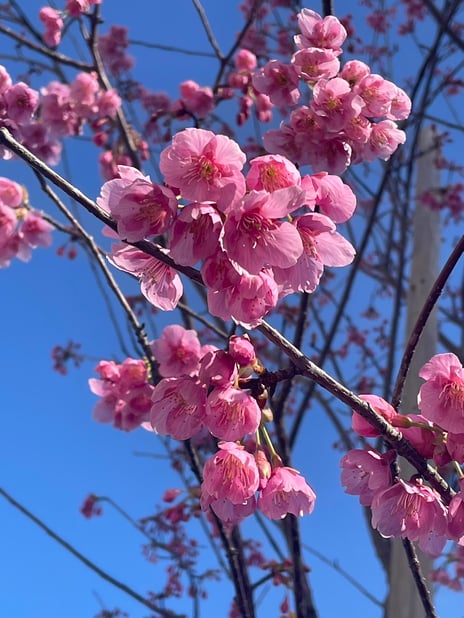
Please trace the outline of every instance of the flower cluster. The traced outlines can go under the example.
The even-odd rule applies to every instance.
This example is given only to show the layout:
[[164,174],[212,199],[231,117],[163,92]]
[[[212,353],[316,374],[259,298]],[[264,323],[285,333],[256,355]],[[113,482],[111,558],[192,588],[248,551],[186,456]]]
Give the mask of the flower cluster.
[[[253,86],[259,93],[266,94],[274,105],[281,109],[293,108],[288,123],[282,123],[280,129],[268,131],[263,140],[268,152],[283,154],[301,166],[310,164],[314,171],[328,171],[341,174],[349,165],[378,158],[387,160],[401,143],[405,142],[405,133],[397,127],[396,121],[406,119],[410,113],[411,101],[403,90],[379,75],[371,74],[369,66],[358,60],[349,61],[341,69],[339,58],[347,34],[343,25],[333,16],[322,18],[311,9],[303,9],[298,16],[300,34],[295,37],[296,50],[289,65],[274,59],[254,72],[252,79]],[[297,106],[301,97],[300,86],[301,82],[310,88],[313,94],[308,105]]]
[[179,440],[191,438],[205,428],[213,435],[222,440],[238,440],[249,434],[256,433],[261,420],[261,410],[255,398],[239,384],[240,377],[254,371],[258,367],[253,347],[250,341],[244,338],[233,339],[229,351],[216,350],[213,346],[201,346],[195,331],[187,330],[178,325],[172,325],[165,328],[160,338],[152,343],[153,353],[159,364],[159,372],[162,378],[154,388],[152,396],[152,407],[149,418],[151,425],[156,432],[163,435],[169,435]]
[[[347,493],[358,495],[362,505],[372,507],[372,525],[385,537],[405,537],[418,543],[422,550],[434,557],[440,555],[447,540],[453,540],[464,546],[464,482],[460,480],[460,488],[449,504],[445,504],[438,492],[426,485],[423,480],[416,476],[409,481],[397,478],[393,481],[389,466],[395,457],[393,450],[382,454],[374,450],[355,450],[349,452],[341,459],[342,481]],[[425,381],[418,394],[418,406],[421,414],[402,415],[397,413],[392,406],[380,397],[373,395],[361,395],[362,399],[370,403],[374,410],[392,425],[401,429],[404,436],[425,459],[430,459],[439,467],[454,461],[459,466],[464,465],[464,369],[458,358],[452,353],[436,354],[418,373]],[[353,411],[352,426],[355,432],[366,438],[377,437],[381,434],[358,413]]]
[[23,189],[18,183],[3,177],[0,180],[0,268],[7,267],[15,256],[26,263],[31,257],[32,249],[39,247],[49,247],[52,242],[51,233],[53,226],[44,220],[40,212],[31,210],[27,204],[27,197]]
[[[219,442],[219,451],[208,460],[204,467],[204,478],[201,489],[201,507],[206,512],[210,507],[227,527],[234,526],[250,515],[258,508],[270,519],[281,519],[290,513],[296,516],[312,513],[315,505],[316,495],[304,478],[294,469],[277,464],[272,470],[266,459],[267,466],[263,466],[264,452],[260,450],[254,455],[246,451],[244,447],[233,442]],[[258,499],[254,496],[259,491]]]
[[95,370],[102,379],[90,378],[89,383],[90,390],[101,398],[94,407],[93,418],[99,423],[113,423],[114,427],[127,431],[135,429],[148,419],[151,406],[151,396],[153,392],[153,387],[148,381],[148,373],[146,365],[143,360],[129,358],[119,365],[113,361],[100,361]]
[[[55,165],[59,162],[61,151],[60,138],[82,134],[84,124],[88,123],[95,133],[95,143],[104,144],[104,136],[108,136],[111,126],[107,126],[108,120],[114,117],[122,101],[115,90],[102,91],[95,73],[79,73],[69,85],[54,81],[42,89],[40,93],[23,82],[14,83],[6,68],[0,65],[0,125],[6,127],[16,139],[20,141],[30,150],[48,164]],[[0,158],[8,159],[13,156],[7,148],[0,148]]]
[[[193,266],[202,260],[201,273],[206,287],[210,313],[226,320],[233,319],[248,327],[255,327],[281,298],[296,291],[314,292],[326,266],[345,266],[353,260],[354,248],[336,230],[336,224],[348,220],[353,214],[356,202],[352,190],[337,177],[324,173],[302,177],[295,165],[281,155],[268,155],[251,159],[246,176],[242,171],[247,159],[235,141],[207,130],[190,128],[177,134],[170,145],[161,153],[160,166],[167,187],[155,183],[132,167],[118,166],[119,177],[104,184],[96,203],[115,218],[121,240],[133,242],[168,232],[168,245],[159,249],[184,266]],[[180,280],[175,270],[131,247],[118,244],[113,247],[110,259],[115,265],[136,275],[142,282],[142,292],[156,307],[173,310],[182,292]],[[176,195],[188,202],[183,205]]]
[[149,384],[146,367],[143,361],[128,359],[119,365],[112,361],[101,361],[96,369],[101,379],[89,379],[90,390],[101,398],[94,408],[94,418],[100,422],[111,422],[119,429],[130,430],[140,426],[161,435],[167,435],[181,441],[207,434],[219,439],[219,451],[205,463],[201,491],[201,504],[204,511],[211,509],[228,526],[235,525],[258,508],[269,517],[275,519],[282,518],[288,513],[299,515],[313,512],[315,493],[298,472],[282,465],[274,449],[270,463],[263,448],[257,446],[253,455],[240,443],[261,431],[270,445],[268,433],[262,426],[262,413],[268,394],[258,396],[247,387],[247,383],[254,373],[262,373],[262,368],[256,357],[254,346],[247,336],[231,336],[227,350],[220,350],[211,345],[201,345],[196,332],[177,325],[169,325],[151,345],[161,379],[154,387]]
[[45,27],[45,31],[43,35],[44,42],[51,47],[57,47],[61,41],[62,32],[65,26],[65,21],[66,17],[74,18],[78,18],[85,13],[87,13],[92,5],[100,4],[102,0],[66,0],[66,5],[64,10],[60,11],[48,6],[42,7],[39,11],[39,18]]

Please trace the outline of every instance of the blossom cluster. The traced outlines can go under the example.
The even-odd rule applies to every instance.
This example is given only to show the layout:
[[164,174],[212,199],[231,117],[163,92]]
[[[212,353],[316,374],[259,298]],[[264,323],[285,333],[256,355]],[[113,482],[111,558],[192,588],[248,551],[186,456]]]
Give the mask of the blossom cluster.
[[[302,176],[294,164],[281,155],[266,155],[250,160],[247,175],[242,172],[247,158],[236,142],[225,136],[201,129],[189,128],[177,134],[170,145],[161,153],[160,166],[166,185],[154,183],[135,168],[118,166],[119,177],[104,183],[97,204],[115,219],[120,240],[132,242],[167,233],[167,245],[159,248],[181,266],[194,266],[201,260],[201,273],[206,286],[209,312],[225,320],[233,319],[248,327],[255,327],[282,297],[295,292],[313,292],[319,283],[325,266],[344,266],[351,262],[355,253],[351,244],[336,231],[336,224],[348,220],[354,212],[356,201],[352,190],[338,177],[324,173]],[[113,245],[110,259],[118,267],[134,274],[141,280],[142,292],[153,305],[164,310],[175,308],[182,293],[182,284],[176,271],[161,261],[127,245]]]
[[[84,123],[88,123],[94,132],[94,142],[103,145],[112,126],[106,126],[109,120],[115,116],[122,102],[115,89],[102,90],[95,73],[78,73],[73,81],[68,84],[53,81],[38,92],[22,81],[14,83],[6,68],[0,65],[0,125],[6,127],[17,140],[48,164],[55,165],[59,162],[61,151],[61,139],[65,137],[79,135],[83,132]],[[8,159],[13,156],[7,148],[0,148],[0,158]]]
[[205,463],[201,491],[201,503],[204,510],[211,509],[228,526],[238,523],[257,508],[271,518],[283,518],[288,512],[297,515],[313,512],[315,493],[298,472],[283,465],[274,453],[270,463],[263,448],[256,448],[254,453],[249,453],[241,443],[248,436],[255,436],[262,424],[262,413],[267,397],[257,397],[247,386],[247,382],[255,372],[262,372],[253,346],[248,337],[232,336],[227,351],[209,345],[201,346],[196,332],[177,325],[165,327],[160,337],[151,344],[161,378],[155,386],[149,384],[145,362],[129,359],[118,365],[112,361],[101,361],[96,369],[101,379],[91,378],[89,382],[91,391],[101,397],[94,409],[94,418],[101,423],[112,422],[115,427],[128,431],[140,426],[162,435],[167,435],[179,440],[186,440],[207,433],[219,439],[219,451]]
[[[266,94],[274,105],[281,109],[292,109],[288,123],[282,123],[279,129],[268,131],[263,138],[267,152],[283,154],[301,166],[310,164],[314,171],[328,171],[332,173],[342,173],[350,165],[379,158],[387,160],[401,143],[405,142],[405,134],[397,125],[396,121],[403,120],[409,116],[411,105],[410,99],[402,89],[379,75],[371,73],[369,66],[358,60],[349,61],[341,68],[339,59],[347,33],[344,27],[335,16],[322,17],[310,9],[303,9],[298,15],[299,34],[295,36],[296,51],[289,64],[273,59],[253,73],[252,84],[259,93]],[[297,105],[302,97],[300,90],[301,82],[311,90],[311,97],[308,105]]]
[[97,402],[93,412],[93,418],[99,423],[113,423],[114,427],[127,431],[137,428],[146,418],[151,406],[151,396],[153,392],[153,386],[149,383],[147,366],[143,360],[129,358],[120,364],[113,361],[100,361],[95,370],[101,379],[89,378],[90,391],[102,398]]
[[46,30],[42,36],[45,43],[51,47],[57,47],[61,41],[62,32],[65,26],[66,17],[77,18],[89,11],[91,6],[101,3],[101,0],[66,0],[65,10],[59,11],[54,8],[47,6],[42,7],[39,11],[39,18]]
[[[355,449],[350,451],[341,459],[342,481],[347,493],[358,495],[362,505],[372,507],[372,525],[385,537],[405,537],[418,543],[422,550],[434,557],[441,553],[447,540],[453,540],[464,546],[464,479],[460,480],[459,490],[449,504],[445,503],[438,492],[416,475],[411,480],[393,479],[390,466],[395,457],[393,450],[382,454],[374,449]],[[458,358],[452,353],[436,354],[418,373],[425,381],[419,390],[418,405],[421,414],[400,414],[387,402],[377,395],[360,395],[361,399],[367,401],[375,411],[392,425],[399,428],[404,436],[425,459],[433,461],[435,465],[441,467],[453,462],[460,468],[464,463],[464,369]],[[352,427],[357,434],[366,438],[380,437],[380,433],[358,413],[353,410]]]
[[12,259],[16,257],[21,260],[27,262],[31,257],[32,249],[39,247],[49,247],[52,242],[51,232],[54,227],[43,218],[40,212],[33,210],[28,206],[26,193],[19,184],[7,178],[0,177],[0,268],[8,267]]

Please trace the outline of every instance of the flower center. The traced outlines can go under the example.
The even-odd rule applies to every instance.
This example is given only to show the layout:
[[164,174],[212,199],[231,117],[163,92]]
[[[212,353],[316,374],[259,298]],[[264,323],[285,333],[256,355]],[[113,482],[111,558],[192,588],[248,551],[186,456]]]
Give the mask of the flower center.
[[464,384],[459,382],[450,382],[443,387],[439,395],[439,399],[444,405],[448,407],[457,409],[464,413]]

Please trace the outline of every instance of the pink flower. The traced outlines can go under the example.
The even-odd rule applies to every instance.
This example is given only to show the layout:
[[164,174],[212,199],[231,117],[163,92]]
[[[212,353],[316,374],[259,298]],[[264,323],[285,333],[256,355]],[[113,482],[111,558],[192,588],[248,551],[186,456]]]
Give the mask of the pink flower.
[[193,376],[197,374],[199,369],[201,350],[201,346],[196,331],[192,330],[187,330],[181,326],[172,324],[164,328],[160,337],[152,342],[151,345],[154,355],[159,365],[159,371],[162,376],[166,378],[171,377],[178,377],[186,375]]
[[27,124],[31,121],[34,113],[37,109],[39,101],[39,93],[35,90],[31,89],[28,85],[22,82],[18,82],[10,87],[3,95],[6,106],[6,113],[9,119],[19,125]]
[[182,282],[176,271],[159,260],[135,248],[124,245],[113,245],[109,260],[119,269],[133,274],[140,280],[142,293],[148,301],[158,308],[164,311],[173,310],[177,305],[183,292]]
[[225,526],[229,529],[236,525],[240,524],[243,520],[253,514],[256,508],[256,500],[254,495],[243,504],[236,504],[226,497],[217,499],[205,492],[202,491],[200,501],[202,510],[207,512],[210,507]]
[[215,108],[215,101],[213,91],[208,87],[200,87],[194,80],[188,80],[181,83],[179,87],[181,96],[181,101],[186,110],[198,118],[205,118]]
[[90,5],[95,4],[100,4],[101,0],[66,0],[66,9],[72,17],[80,17],[80,15],[88,11],[90,7]]
[[59,12],[51,7],[42,7],[39,12],[39,18],[45,27],[45,31],[43,38],[46,44],[52,47],[56,47],[61,41],[61,33],[64,27],[64,23]]
[[324,172],[310,176],[307,176],[302,179],[302,187],[306,189],[306,182],[311,182],[316,192],[316,197],[315,201],[321,212],[332,219],[336,223],[341,223],[346,221],[351,218],[356,207],[356,197],[351,188],[341,180],[339,176],[332,175]]
[[106,182],[101,189],[101,197],[97,198],[97,204],[112,215],[118,225],[118,233],[121,239],[133,242],[141,240],[148,236],[164,233],[170,225],[177,210],[177,201],[171,190],[156,183],[152,183],[149,177],[144,175],[134,168],[119,165],[118,170],[120,177]]
[[8,239],[12,236],[16,229],[18,222],[16,214],[14,210],[8,206],[4,205],[0,201],[0,246],[5,244]]
[[247,186],[251,190],[272,192],[278,189],[301,185],[301,178],[300,173],[294,164],[286,158],[280,155],[264,155],[250,160],[250,169],[246,177]]
[[295,218],[293,223],[300,236],[303,246],[303,253],[294,266],[285,269],[278,267],[274,267],[275,280],[281,287],[281,295],[302,291],[313,292],[319,283],[325,266],[343,266],[352,262],[355,252],[351,244],[336,231],[336,227],[332,220],[324,215],[317,213],[310,213]]
[[248,336],[238,336],[234,335],[229,339],[228,350],[230,355],[238,365],[243,367],[255,364],[257,359],[255,349]]
[[268,517],[272,519],[282,519],[289,513],[297,516],[301,516],[312,513],[314,509],[316,497],[315,493],[302,476],[294,469],[287,467],[277,467],[273,471],[265,486],[260,493],[258,500],[258,508]]
[[233,442],[222,442],[218,444],[220,451],[205,462],[203,473],[203,482],[201,487],[202,497],[206,494],[212,498],[218,500],[226,498],[234,505],[245,505],[253,497],[259,486],[259,472],[254,457],[241,446]]
[[209,312],[225,320],[234,319],[248,328],[252,328],[258,325],[266,314],[278,303],[278,292],[277,285],[270,271],[263,270],[256,275],[249,274],[233,264],[224,252],[218,252],[205,261],[201,270],[203,278],[208,288],[207,294]]
[[4,94],[12,85],[12,81],[11,77],[8,72],[4,66],[0,65],[0,94]]
[[210,201],[222,204],[227,208],[232,200],[241,198],[245,192],[245,181],[241,171],[246,160],[245,155],[234,141],[223,135],[216,135],[210,131],[193,128],[188,128],[174,136],[172,145],[162,151],[160,159],[160,168],[167,184],[178,189],[184,199],[201,202]]
[[[399,428],[403,435],[414,447],[421,455],[427,459],[431,459],[435,454],[437,443],[441,442],[437,434],[433,429],[433,423],[427,419],[422,415],[410,414],[408,415],[398,415],[391,420],[393,426]],[[411,426],[410,422],[420,425],[421,426]]]
[[397,120],[403,120],[409,117],[411,109],[412,104],[410,99],[406,92],[399,87],[395,87],[396,91],[394,96],[391,102],[390,109],[386,116],[388,119]]
[[244,390],[235,388],[234,386],[227,386],[220,388],[215,388],[210,394],[207,399],[206,413],[204,421],[206,426],[213,435],[223,440],[229,441],[242,439],[245,435],[255,433],[258,429],[261,418],[261,411],[256,400]]
[[213,205],[193,203],[183,208],[170,229],[170,256],[179,264],[193,266],[200,260],[208,257],[217,251],[219,244],[219,238],[223,227],[221,215]]
[[76,111],[79,115],[87,118],[95,114],[96,110],[96,95],[99,89],[99,85],[97,76],[95,72],[88,73],[82,72],[78,74],[70,85],[69,93]]
[[31,248],[42,247],[49,247],[52,243],[51,232],[55,229],[49,222],[45,221],[39,213],[35,211],[28,211],[23,221],[21,228],[21,233],[24,240]]
[[252,274],[257,274],[263,267],[274,266],[286,268],[295,264],[302,253],[303,249],[302,241],[295,227],[290,222],[282,222],[278,219],[292,212],[303,203],[304,193],[297,187],[289,187],[283,189],[279,189],[270,194],[264,191],[251,191],[243,200],[241,205],[229,212],[224,227],[223,246],[230,259],[236,262]]
[[460,490],[452,499],[449,505],[449,513],[448,528],[449,536],[456,541],[462,546],[464,546],[464,495],[463,491],[464,487],[464,482],[461,478],[459,482]]
[[390,465],[395,456],[394,451],[389,451],[385,454],[381,454],[375,450],[352,449],[345,454],[340,463],[342,470],[341,479],[341,483],[345,488],[346,493],[352,495],[358,495],[360,504],[364,506],[370,506],[376,493],[385,489],[391,486],[392,480]]
[[336,76],[340,67],[340,63],[335,52],[330,49],[322,49],[313,47],[302,49],[292,56],[292,62],[299,78],[309,82],[316,82],[320,79],[329,79]]
[[[395,418],[399,415],[392,406],[381,397],[373,394],[363,394],[358,396],[370,404],[378,414],[382,416],[387,422],[392,423]],[[352,421],[352,428],[357,434],[366,437],[377,437],[381,435],[374,426],[357,412],[353,410]]]
[[126,390],[130,390],[147,384],[148,376],[147,366],[143,360],[128,358],[118,367],[119,371],[118,382],[119,388]]
[[371,507],[372,511],[372,526],[377,529],[382,536],[407,538],[412,541],[417,541],[420,547],[424,552],[433,557],[439,556],[447,540],[447,510],[441,502],[438,493],[418,480],[408,482],[399,478],[393,486],[375,494]]
[[25,195],[22,186],[15,182],[9,179],[4,177],[0,177],[0,202],[7,206],[11,208],[17,208],[22,205]]
[[110,27],[110,32],[104,35],[100,35],[98,41],[99,49],[103,59],[110,73],[115,76],[118,76],[122,73],[131,69],[134,63],[134,59],[125,53],[129,44],[127,34],[127,28],[122,26],[113,26]]
[[222,350],[210,350],[205,353],[201,360],[199,375],[200,381],[209,388],[213,386],[221,388],[227,388],[234,384],[238,376],[238,372],[237,367],[231,355]]
[[304,8],[298,15],[298,26],[302,34],[295,36],[295,43],[299,49],[311,47],[315,47],[334,50],[341,54],[341,47],[346,39],[347,33],[344,27],[336,17],[330,16],[323,18],[314,11]]
[[464,370],[458,358],[452,353],[436,354],[419,372],[419,376],[427,381],[421,386],[418,398],[418,406],[424,416],[447,431],[457,434],[464,434]]
[[362,61],[356,60],[352,60],[345,63],[341,71],[339,76],[345,80],[353,87],[360,83],[366,76],[370,74],[370,67]]
[[260,93],[268,95],[272,103],[279,108],[284,108],[296,105],[300,97],[298,75],[294,66],[286,64],[276,59],[272,59],[254,73],[252,77],[252,83],[254,88]]
[[[345,138],[331,137],[320,142],[315,149],[314,145],[304,153],[306,158],[300,160],[300,164],[310,164],[315,173],[325,171],[334,174],[342,174],[352,162],[352,148]],[[304,135],[302,134],[296,138],[304,139]],[[348,126],[353,121],[349,120]]]
[[376,74],[368,74],[359,82],[354,90],[363,99],[365,106],[362,111],[363,115],[372,118],[380,118],[385,116],[389,113],[392,102],[397,93],[397,87],[391,82]]
[[101,423],[113,423],[114,427],[126,431],[134,430],[147,420],[151,405],[151,395],[153,391],[153,386],[147,382],[147,369],[143,360],[127,358],[122,364],[118,365],[112,361],[102,361],[96,366],[96,371],[102,379],[89,378],[89,385],[91,392],[101,397],[95,406],[93,412],[93,419]]
[[240,49],[238,52],[234,62],[237,70],[251,72],[256,68],[257,64],[257,60],[255,54],[247,49]]
[[396,123],[390,120],[384,120],[377,123],[373,123],[369,138],[366,144],[362,145],[359,151],[358,157],[365,161],[372,161],[378,158],[385,160],[389,159],[390,157],[397,148],[399,144],[403,144],[406,140],[406,133],[402,130],[398,129]]
[[154,431],[162,435],[169,435],[178,440],[187,440],[196,434],[202,429],[206,403],[206,393],[204,387],[194,378],[187,376],[163,379],[155,386],[152,396],[152,406],[149,419]]
[[464,464],[464,433],[458,434],[450,432],[447,432],[446,437],[446,448],[448,453],[451,459],[456,461],[461,464]]
[[311,107],[316,114],[321,125],[329,131],[335,133],[341,131],[347,124],[351,120],[359,115],[365,105],[363,99],[352,91],[349,84],[343,79],[338,77],[330,80],[322,79],[315,84],[313,91],[313,98],[311,102]]

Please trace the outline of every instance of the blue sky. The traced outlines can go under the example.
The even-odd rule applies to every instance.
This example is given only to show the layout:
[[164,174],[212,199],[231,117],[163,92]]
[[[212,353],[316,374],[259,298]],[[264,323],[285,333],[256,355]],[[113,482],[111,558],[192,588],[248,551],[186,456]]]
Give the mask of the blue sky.
[[[0,274],[0,314],[3,325],[0,399],[3,421],[0,461],[3,488],[100,567],[141,593],[156,589],[159,581],[164,581],[164,565],[150,565],[139,552],[143,538],[106,505],[104,516],[87,522],[78,511],[87,493],[109,496],[136,518],[151,514],[165,488],[180,486],[177,479],[158,458],[136,456],[137,452],[163,454],[162,448],[152,435],[141,430],[125,434],[95,423],[90,416],[96,399],[88,390],[87,383],[97,359],[120,354],[103,300],[83,254],[72,262],[54,255],[62,240],[56,233],[52,250],[36,250],[29,265],[16,261]],[[0,504],[1,529],[0,538],[0,614],[17,618],[90,618],[103,608],[121,607],[133,618],[145,616],[149,611],[96,576],[3,500]],[[381,600],[385,590],[384,579],[370,549],[362,515],[356,499],[345,495],[339,487],[339,454],[329,447],[336,437],[322,412],[310,411],[324,440],[309,434],[299,441],[293,464],[307,474],[319,497],[315,513],[302,521],[306,543],[346,569]],[[129,12],[126,3],[106,1],[102,4],[106,22],[128,25],[130,37],[162,44],[206,50],[208,45],[191,2],[184,0],[148,3],[144,0],[132,0]],[[178,82],[191,78],[206,86],[212,65],[210,60],[138,48],[130,51],[138,58],[134,74],[152,90],[164,90],[176,97]],[[324,563],[310,556],[311,576],[320,616],[359,615],[380,618],[380,611]],[[227,49],[242,22],[235,2],[221,3],[210,0],[203,2],[223,49]],[[94,358],[63,377],[52,371],[50,352],[55,344],[65,344],[71,339],[81,342],[83,351]],[[97,197],[100,186],[95,155],[87,156],[83,147],[75,154],[69,152],[74,181],[91,197]],[[0,175],[25,183],[30,190],[32,204],[39,209],[47,206],[32,176],[20,161],[0,162]],[[215,584],[205,614],[225,615],[231,590],[222,584]],[[442,616],[463,617],[462,598],[452,593],[438,594]],[[259,615],[275,616],[276,598],[271,593],[261,604]],[[190,606],[181,600],[174,609],[190,613]],[[204,564],[215,565],[211,554],[205,551]],[[171,316],[157,316],[159,330]],[[32,16],[32,5],[40,7],[41,3],[27,2]],[[13,74],[20,68],[7,65]],[[98,234],[99,223],[91,228]]]

